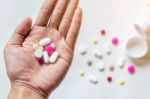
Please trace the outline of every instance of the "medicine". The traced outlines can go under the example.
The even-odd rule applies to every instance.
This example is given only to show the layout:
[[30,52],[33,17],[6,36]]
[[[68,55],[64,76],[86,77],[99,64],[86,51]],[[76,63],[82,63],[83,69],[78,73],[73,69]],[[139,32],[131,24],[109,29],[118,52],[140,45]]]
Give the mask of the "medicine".
[[43,46],[43,48],[46,44],[47,45],[51,43],[51,39],[50,38],[46,38],[44,39],[43,39],[39,41],[39,45]]
[[117,66],[122,69],[124,67],[125,63],[125,62],[124,58],[120,58],[117,63]]
[[129,65],[128,67],[128,71],[131,75],[132,74],[135,72],[135,66],[133,65]]
[[49,45],[53,48],[55,48],[57,46],[53,43],[52,43]]
[[110,45],[105,45],[105,49],[104,49],[106,54],[109,55],[111,54],[112,49]]
[[80,46],[79,49],[78,49],[81,55],[85,55],[87,52],[87,48],[83,46]]
[[41,50],[37,50],[34,52],[34,56],[38,59],[41,59],[43,56],[43,52]]
[[44,61],[46,64],[49,63],[49,57],[47,52],[45,50],[43,53],[43,57]]
[[50,63],[55,63],[58,57],[58,52],[55,51],[54,54],[53,52],[50,58]]
[[38,44],[37,49],[43,51],[45,49],[41,46],[39,45]]
[[103,58],[103,55],[100,51],[96,50],[92,53],[94,53],[94,56],[100,59]]
[[112,41],[112,44],[116,46],[117,44],[118,46],[119,40],[117,37],[113,37],[111,43]]
[[44,47],[44,51],[46,51],[50,57],[52,54],[55,50],[55,48],[50,45],[47,45]]
[[125,84],[125,80],[123,79],[119,79],[118,82],[120,85],[124,85]]
[[112,64],[109,65],[109,70],[112,71],[114,71],[114,65]]
[[108,76],[107,79],[108,82],[112,82],[112,77],[110,76]]
[[94,36],[92,39],[92,43],[95,44],[99,43],[98,42],[97,37]]
[[105,69],[104,63],[101,62],[96,65],[98,66],[96,66],[99,71],[103,72]]
[[102,36],[106,35],[106,31],[107,30],[103,29],[100,31],[101,35],[104,35]]
[[87,65],[90,66],[92,65],[92,60],[87,60]]
[[79,72],[79,74],[82,78],[85,74],[85,73],[83,69],[82,68]]
[[87,77],[89,78],[88,79],[91,83],[96,84],[98,83],[98,81],[96,77],[92,75],[91,75]]

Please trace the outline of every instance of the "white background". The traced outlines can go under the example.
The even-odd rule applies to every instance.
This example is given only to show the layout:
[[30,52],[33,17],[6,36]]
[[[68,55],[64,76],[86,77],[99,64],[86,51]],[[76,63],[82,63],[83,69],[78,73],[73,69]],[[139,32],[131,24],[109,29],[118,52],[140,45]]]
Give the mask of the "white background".
[[[125,68],[121,70],[116,67],[115,72],[110,72],[108,69],[103,73],[98,72],[95,67],[99,60],[93,57],[92,51],[95,49],[99,49],[102,50],[103,45],[108,44],[112,36],[118,36],[120,40],[120,45],[112,49],[113,51],[111,56],[104,56],[104,62],[107,68],[107,64],[115,64],[117,59],[125,55],[125,44],[128,39],[133,36],[137,34],[133,26],[133,21],[141,14],[142,14],[145,8],[145,4],[149,1],[147,0],[80,0],[80,5],[83,9],[83,22],[78,41],[77,42],[74,60],[72,65],[66,77],[59,87],[51,94],[50,99],[150,99],[150,66],[148,62],[143,61],[138,61],[138,63],[134,63],[137,67],[135,75],[129,75],[126,70],[126,66],[134,62],[128,59],[127,60]],[[0,0],[0,49],[1,47],[0,54],[0,95],[0,99],[6,99],[9,91],[10,85],[9,81],[6,74],[5,66],[3,58],[3,49],[5,44],[12,34],[13,30],[18,23],[26,16],[30,16],[35,19],[41,4],[41,0]],[[92,74],[98,77],[99,81],[97,85],[90,84],[85,77],[89,75]],[[83,45],[87,47],[88,51],[87,55],[82,56],[78,53],[77,49],[79,45]],[[100,28],[106,28],[109,34],[105,37],[101,37],[99,34]],[[93,45],[91,42],[91,36],[97,36],[99,41],[97,45]],[[82,78],[78,75],[78,71],[82,68],[86,71],[86,76]],[[120,77],[126,80],[126,84],[124,86],[120,86],[117,81]],[[92,67],[86,66],[86,59],[92,59],[94,63]],[[112,75],[114,79],[111,84],[107,83],[106,78],[108,75]]]

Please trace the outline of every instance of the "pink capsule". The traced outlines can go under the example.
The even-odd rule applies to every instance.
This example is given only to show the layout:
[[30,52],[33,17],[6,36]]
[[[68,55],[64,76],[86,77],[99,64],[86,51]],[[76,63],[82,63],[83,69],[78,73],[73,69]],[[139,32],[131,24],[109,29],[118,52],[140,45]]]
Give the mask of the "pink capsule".
[[116,37],[113,37],[112,40],[112,44],[114,45],[118,45],[119,41],[120,40]]
[[133,65],[129,65],[128,67],[128,71],[131,75],[132,74],[135,72],[135,66]]
[[51,55],[55,50],[55,48],[48,44],[48,46],[47,44],[44,48],[44,51],[46,51],[50,57]]

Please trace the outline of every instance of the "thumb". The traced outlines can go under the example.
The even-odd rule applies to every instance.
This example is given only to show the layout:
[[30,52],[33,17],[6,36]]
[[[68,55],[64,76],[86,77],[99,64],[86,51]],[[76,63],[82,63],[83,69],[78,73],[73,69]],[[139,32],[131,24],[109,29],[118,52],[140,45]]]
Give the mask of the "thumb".
[[28,17],[24,19],[20,24],[20,26],[19,24],[17,28],[16,28],[14,33],[9,42],[9,44],[14,45],[20,45],[21,46],[24,40],[28,34],[30,30],[32,25],[32,21],[31,18]]

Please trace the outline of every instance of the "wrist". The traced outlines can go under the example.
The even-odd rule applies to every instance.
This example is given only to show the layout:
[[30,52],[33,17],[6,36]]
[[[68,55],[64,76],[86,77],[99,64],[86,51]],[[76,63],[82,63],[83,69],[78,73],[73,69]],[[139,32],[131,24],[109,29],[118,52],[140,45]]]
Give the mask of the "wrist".
[[8,99],[47,99],[47,97],[45,97],[36,92],[30,88],[25,86],[19,86],[15,84],[13,84],[11,88],[10,92],[8,96]]

